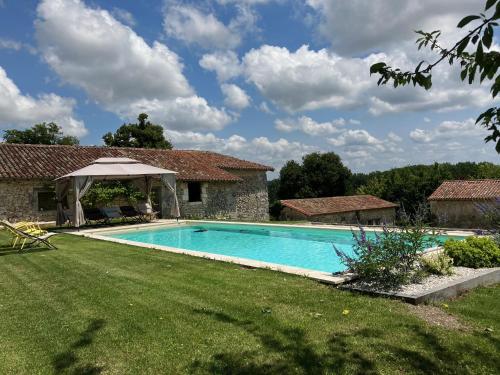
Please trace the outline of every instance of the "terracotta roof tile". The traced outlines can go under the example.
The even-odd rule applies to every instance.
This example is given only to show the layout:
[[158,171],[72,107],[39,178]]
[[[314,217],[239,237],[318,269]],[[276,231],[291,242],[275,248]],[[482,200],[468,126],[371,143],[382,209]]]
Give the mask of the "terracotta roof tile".
[[354,196],[341,196],[318,198],[297,199],[281,200],[281,204],[285,206],[296,210],[308,216],[321,215],[345,212],[398,207],[396,206],[398,205],[370,195],[358,195]]
[[444,181],[431,195],[427,200],[476,200],[500,198],[500,179],[485,179],[481,180],[458,180]]
[[0,143],[0,178],[25,179],[39,178],[44,179],[53,179],[89,165],[95,160],[102,157],[128,157],[150,165],[176,171],[179,180],[190,181],[241,181],[240,177],[230,172],[230,169],[269,171],[274,169],[271,167],[212,152],[188,150],[169,150],[84,146],[59,146],[10,144]]

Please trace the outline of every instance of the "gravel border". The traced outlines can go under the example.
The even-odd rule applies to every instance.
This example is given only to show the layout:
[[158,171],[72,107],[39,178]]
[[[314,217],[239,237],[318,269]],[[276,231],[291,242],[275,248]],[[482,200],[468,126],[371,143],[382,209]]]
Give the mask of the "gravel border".
[[420,282],[403,286],[397,289],[387,290],[375,285],[357,280],[343,285],[340,288],[354,291],[363,292],[368,294],[399,298],[415,304],[437,300],[441,300],[454,297],[462,293],[466,290],[473,288],[479,285],[488,285],[494,283],[498,283],[500,279],[500,268],[483,268],[475,269],[463,267],[453,267],[454,274],[449,276],[443,276],[431,275],[425,278]]

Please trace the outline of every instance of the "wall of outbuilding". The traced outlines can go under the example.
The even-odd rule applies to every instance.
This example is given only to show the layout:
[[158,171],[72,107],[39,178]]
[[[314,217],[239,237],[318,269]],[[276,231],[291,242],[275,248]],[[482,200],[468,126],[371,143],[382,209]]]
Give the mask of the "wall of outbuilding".
[[431,213],[435,216],[438,225],[445,227],[464,228],[483,228],[487,223],[484,215],[478,207],[478,205],[491,205],[491,207],[498,207],[498,201],[494,200],[483,200],[479,201],[469,200],[442,200],[438,201],[432,200],[430,204]]

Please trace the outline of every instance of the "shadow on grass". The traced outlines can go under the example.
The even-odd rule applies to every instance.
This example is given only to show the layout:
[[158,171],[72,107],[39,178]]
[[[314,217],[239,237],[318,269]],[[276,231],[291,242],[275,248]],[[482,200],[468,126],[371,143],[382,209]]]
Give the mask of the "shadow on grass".
[[[89,324],[86,330],[82,332],[76,341],[72,344],[68,350],[57,355],[55,357],[53,361],[54,372],[59,373],[63,372],[77,375],[85,375],[100,374],[104,368],[90,365],[78,365],[79,359],[78,361],[77,351],[91,344],[95,335],[104,326],[105,321],[101,319],[94,319]],[[74,366],[78,366],[71,371],[67,371]]]
[[29,247],[22,250],[19,250],[19,248],[11,248],[13,247],[7,244],[1,244],[0,247],[0,256],[17,255],[21,255],[25,254],[43,252],[47,251],[51,251],[54,250],[47,247],[40,247],[42,246],[34,247]]
[[[493,372],[500,369],[500,365],[491,357],[491,353],[484,353],[466,340],[453,347],[442,341],[434,334],[417,324],[405,327],[413,342],[417,342],[419,349],[410,348],[404,344],[395,343],[390,331],[368,328],[351,330],[330,335],[326,344],[326,350],[310,342],[302,328],[281,328],[278,323],[268,326],[248,320],[239,320],[221,312],[203,309],[194,309],[195,313],[206,315],[220,322],[236,326],[256,338],[262,346],[261,350],[238,352],[227,351],[215,354],[206,362],[198,361],[193,362],[188,372],[193,373],[242,374],[271,374],[282,373],[321,374],[328,373],[373,374],[378,373],[377,365],[386,370],[387,363],[391,363],[401,370],[426,374],[458,373],[463,368],[457,362],[457,352],[472,353],[479,363],[490,365]],[[360,350],[360,341],[365,349],[370,343],[374,348],[367,353]]]
[[208,363],[197,361],[193,363],[190,372],[228,374],[265,374],[288,373],[321,374],[326,372],[337,373],[345,369],[348,362],[350,368],[357,368],[358,373],[373,374],[377,372],[372,361],[367,358],[361,353],[348,350],[347,335],[334,335],[328,344],[330,350],[326,353],[320,352],[308,340],[304,331],[297,328],[270,328],[263,327],[249,320],[240,320],[233,318],[226,314],[209,310],[195,309],[195,313],[207,315],[221,322],[234,325],[244,330],[259,340],[263,347],[264,353],[257,351],[248,351],[240,353],[227,352],[215,354]]

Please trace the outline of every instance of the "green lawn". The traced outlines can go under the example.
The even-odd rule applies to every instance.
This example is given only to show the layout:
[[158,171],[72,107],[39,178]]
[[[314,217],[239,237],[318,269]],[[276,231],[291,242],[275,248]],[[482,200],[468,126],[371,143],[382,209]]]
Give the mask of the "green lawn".
[[[404,303],[343,292],[307,279],[265,270],[249,270],[233,265],[186,256],[58,234],[53,240],[59,251],[32,251],[20,254],[8,250],[5,234],[0,231],[0,374],[25,374],[68,373],[74,374],[221,373],[242,374],[405,373],[475,373],[500,374],[500,287],[480,289],[450,304],[447,310],[471,326],[471,330],[459,331],[429,325],[410,313]],[[343,309],[351,312],[343,316]]]

